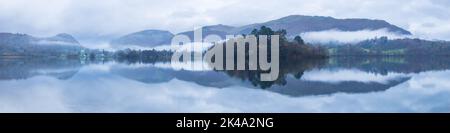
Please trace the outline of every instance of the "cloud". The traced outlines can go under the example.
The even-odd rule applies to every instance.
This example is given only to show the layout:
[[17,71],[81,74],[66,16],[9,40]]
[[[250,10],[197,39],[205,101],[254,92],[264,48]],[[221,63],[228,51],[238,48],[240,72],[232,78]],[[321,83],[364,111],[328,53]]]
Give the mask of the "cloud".
[[350,43],[356,43],[364,40],[371,39],[378,37],[386,36],[390,39],[394,39],[410,37],[412,36],[402,35],[400,35],[395,33],[389,32],[385,29],[380,29],[378,30],[370,30],[352,31],[348,31],[332,30],[313,32],[309,32],[301,34],[302,38],[307,42],[314,43],[327,43],[331,42]]
[[238,0],[193,0],[189,1],[179,0],[169,0],[163,1],[147,0],[32,0],[0,0],[0,32],[19,32],[42,36],[48,36],[63,32],[74,34],[77,39],[85,40],[100,39],[105,40],[129,33],[146,29],[164,29],[176,33],[193,29],[194,27],[221,23],[236,26],[267,21],[294,14],[329,16],[340,18],[359,18],[382,19],[406,29],[421,37],[433,39],[445,39],[450,40],[450,13],[449,2],[444,0],[382,0],[372,1],[350,0],[285,0],[281,2],[277,0],[248,0],[244,1]]
[[45,40],[39,40],[41,41],[37,41],[34,43],[41,45],[58,45],[73,46],[80,46],[78,45],[80,44],[76,43],[61,41]]

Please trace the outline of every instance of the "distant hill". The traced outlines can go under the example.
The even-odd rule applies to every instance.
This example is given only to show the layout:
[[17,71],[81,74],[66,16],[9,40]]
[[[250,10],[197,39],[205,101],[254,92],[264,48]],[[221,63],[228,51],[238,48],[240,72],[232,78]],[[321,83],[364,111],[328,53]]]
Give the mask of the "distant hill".
[[[247,25],[239,27],[228,26],[226,25],[217,25],[207,26],[203,27],[203,36],[211,34],[216,34],[225,39],[225,35],[230,35],[249,34],[253,29],[257,29],[262,26],[266,26],[274,30],[286,29],[289,38],[299,34],[307,32],[321,31],[332,30],[351,31],[370,30],[374,30],[385,29],[390,32],[401,35],[411,35],[411,33],[406,30],[391,24],[383,20],[357,19],[338,19],[330,17],[314,16],[293,15],[266,22]],[[193,31],[187,31],[178,34],[188,35],[191,38],[193,38]]]
[[25,34],[0,33],[0,56],[58,56],[77,55],[83,47],[79,43],[75,38],[68,34],[63,33],[51,37],[43,38],[35,37]]
[[119,47],[132,45],[142,47],[153,47],[171,43],[171,40],[174,35],[168,31],[158,30],[146,30],[138,32],[137,32],[126,35],[117,39],[110,41],[114,48],[115,47]]
[[[237,27],[230,26],[221,24],[208,26],[203,27],[202,32],[203,38],[210,34],[218,35],[224,39],[226,38],[226,35],[232,35],[249,34],[254,29],[258,29],[262,26],[266,26],[274,30],[286,29],[287,33],[287,37],[291,38],[302,33],[309,32],[331,30],[352,31],[385,29],[390,32],[401,35],[411,35],[411,32],[391,24],[383,20],[359,19],[338,19],[330,17],[314,16],[292,15],[286,17],[266,22],[253,24]],[[173,34],[167,31],[155,30],[146,30],[126,35],[112,41],[113,46],[121,46],[125,47],[129,46],[150,47],[160,46],[161,45],[170,44]],[[177,34],[189,36],[191,40],[194,40],[194,31],[185,31]]]
[[295,15],[291,15],[286,17],[262,23],[253,24],[240,27],[232,30],[231,33],[250,33],[254,29],[262,26],[266,26],[271,28],[275,30],[283,29],[287,30],[288,36],[297,35],[301,33],[309,32],[330,30],[335,29],[343,31],[348,31],[371,30],[386,29],[391,32],[403,35],[411,35],[410,32],[401,28],[391,24],[383,20],[359,19],[337,19],[332,17],[312,16]]
[[60,42],[61,43],[67,44],[80,45],[78,41],[72,36],[68,34],[64,33],[60,33],[55,36],[46,38],[43,38],[43,40],[46,40],[50,42],[56,43]]
[[[218,35],[222,38],[225,38],[227,34],[228,35],[233,35],[235,34],[231,32],[235,29],[237,28],[235,27],[224,25],[220,24],[218,25],[204,26],[202,30],[202,34],[203,38],[209,35]],[[187,31],[185,32],[179,33],[179,35],[186,35],[193,40],[194,38],[194,31]],[[254,29],[258,29],[261,27],[258,27]]]

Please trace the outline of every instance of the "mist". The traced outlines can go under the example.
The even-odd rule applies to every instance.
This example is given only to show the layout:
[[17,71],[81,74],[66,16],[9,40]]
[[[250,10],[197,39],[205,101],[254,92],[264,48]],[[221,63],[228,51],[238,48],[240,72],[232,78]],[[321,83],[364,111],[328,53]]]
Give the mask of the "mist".
[[[130,1],[118,0],[5,0],[0,0],[0,32],[23,33],[35,36],[48,36],[60,33],[69,33],[82,43],[98,42],[108,42],[110,39],[130,33],[147,29],[153,29],[168,30],[173,33],[177,33],[191,30],[195,27],[219,24],[238,26],[269,21],[290,15],[304,15],[331,16],[337,18],[361,18],[385,20],[390,23],[410,31],[419,37],[429,39],[435,39],[450,40],[450,5],[450,1],[438,0],[382,0],[372,1],[350,0],[338,0],[331,2],[327,0],[284,0],[280,2],[276,0],[249,0],[245,1],[237,0],[194,0],[190,1],[176,0],[159,1],[151,0],[136,0]],[[306,35],[312,39],[326,37],[321,32]],[[354,41],[352,33],[344,33],[345,41]],[[87,46],[94,47],[105,47],[104,43],[100,46]],[[372,35],[361,38],[374,37]],[[365,34],[374,34],[370,33],[361,32]],[[330,31],[331,34],[338,33]]]
[[402,35],[387,31],[386,29],[381,29],[377,30],[371,30],[349,31],[331,30],[315,32],[310,32],[304,33],[300,35],[306,42],[313,43],[357,43],[364,40],[382,37],[384,36],[389,38],[390,39],[396,39],[412,37],[413,36],[406,35]]

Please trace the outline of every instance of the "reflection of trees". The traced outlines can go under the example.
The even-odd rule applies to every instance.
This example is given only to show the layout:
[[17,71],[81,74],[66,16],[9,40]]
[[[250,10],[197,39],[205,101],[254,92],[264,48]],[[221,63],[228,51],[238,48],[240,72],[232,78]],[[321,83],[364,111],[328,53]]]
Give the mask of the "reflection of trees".
[[268,73],[265,71],[243,71],[233,70],[219,71],[225,73],[229,76],[234,78],[238,78],[245,81],[249,81],[252,85],[257,86],[261,88],[269,88],[275,85],[279,85],[283,86],[287,84],[286,76],[290,74],[296,79],[300,79],[305,71],[318,68],[351,68],[358,69],[364,71],[383,75],[387,75],[389,72],[402,73],[408,74],[409,73],[416,73],[435,70],[446,70],[450,69],[450,58],[439,56],[427,57],[405,56],[382,56],[362,57],[348,56],[346,57],[335,57],[328,59],[302,59],[298,60],[292,59],[281,60],[280,65],[280,73],[278,79],[274,81],[266,82],[261,82],[260,77],[261,73]]
[[[227,43],[218,44],[212,47],[220,47],[224,48],[232,44],[234,48],[234,53],[231,55],[224,55],[224,61],[228,59],[225,58],[234,58],[234,68],[237,68],[237,45],[244,45],[245,59],[246,61],[244,66],[245,66],[247,70],[230,70],[222,71],[232,77],[239,78],[243,80],[247,80],[251,82],[255,86],[259,86],[262,88],[268,88],[275,84],[282,85],[287,85],[286,76],[291,73],[295,77],[299,79],[303,75],[304,71],[310,69],[314,68],[319,67],[325,63],[325,60],[328,56],[327,50],[321,47],[310,45],[304,43],[300,36],[295,37],[294,41],[288,40],[286,36],[287,34],[286,30],[282,30],[274,31],[270,28],[263,26],[258,29],[254,29],[250,34],[256,36],[256,47],[260,48],[259,40],[260,35],[267,35],[267,57],[260,57],[261,51],[254,53],[257,58],[267,58],[268,61],[271,62],[272,44],[272,39],[271,41],[273,35],[279,35],[279,55],[280,65],[279,72],[277,80],[273,81],[267,81],[265,82],[261,81],[261,74],[270,72],[271,71],[253,70],[248,70],[250,53],[250,48],[248,43],[243,44],[231,43],[233,44]],[[227,49],[223,49],[223,53],[227,53]],[[224,68],[225,68],[227,62],[223,62]],[[215,58],[211,61],[215,63]],[[255,63],[258,65],[260,63]]]
[[169,51],[145,50],[138,50],[124,49],[126,50],[122,50],[115,52],[114,57],[116,61],[123,63],[131,64],[138,63],[150,63],[163,62],[167,62],[171,60],[171,57],[173,53]]
[[34,76],[45,75],[58,78],[59,79],[68,79],[76,74],[82,65],[80,59],[69,59],[47,58],[20,58],[8,59],[2,58],[0,61],[0,80],[22,79],[26,79]]
[[[285,86],[289,82],[294,82],[286,79],[290,73],[294,79],[299,79],[303,76],[304,72],[312,69],[331,68],[357,69],[362,71],[384,75],[386,75],[390,72],[403,73],[415,73],[434,70],[446,70],[450,68],[450,58],[441,57],[439,56],[427,57],[405,56],[374,56],[358,57],[354,56],[334,57],[327,59],[292,58],[289,56],[281,57],[280,64],[280,72],[277,80],[274,81],[262,82],[260,78],[261,73],[268,73],[268,71],[254,70],[256,71],[244,70],[222,70],[216,72],[222,72],[230,77],[251,83],[254,86],[261,88],[269,88],[275,85]],[[183,79],[198,82],[206,82],[203,84],[212,84],[208,81],[214,79],[214,84],[218,84],[221,81],[226,80],[222,77],[218,78],[210,75],[206,76],[197,76],[199,78],[193,78],[200,72],[196,72],[180,74],[180,72],[174,72],[170,74],[179,76],[186,75]],[[120,62],[132,63],[134,61],[125,59]],[[155,60],[151,62],[161,62],[167,60]],[[142,63],[151,63],[149,62],[139,61]],[[147,72],[146,74],[155,72]]]
[[389,72],[404,73],[417,73],[426,71],[437,70],[446,70],[450,68],[450,59],[446,56],[371,56],[367,57],[349,56],[344,56],[342,57],[334,57],[329,59],[329,63],[326,67],[351,68],[356,68],[365,71],[385,75]]
[[288,84],[286,79],[289,74],[293,75],[295,78],[300,79],[306,70],[310,70],[316,68],[320,68],[325,65],[326,61],[326,59],[304,59],[302,60],[280,60],[280,69],[279,74],[277,80],[273,81],[261,81],[259,76],[263,73],[267,73],[269,71],[253,70],[228,70],[220,71],[218,72],[223,72],[227,74],[227,75],[231,77],[238,78],[244,81],[249,81],[252,85],[257,86],[264,89],[269,88],[274,85],[284,85]]

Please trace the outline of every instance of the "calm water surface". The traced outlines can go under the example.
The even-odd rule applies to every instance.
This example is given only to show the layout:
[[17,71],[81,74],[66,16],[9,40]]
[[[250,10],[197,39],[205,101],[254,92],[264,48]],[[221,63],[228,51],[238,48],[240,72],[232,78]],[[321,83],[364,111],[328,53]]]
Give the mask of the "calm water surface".
[[0,59],[0,112],[450,112],[450,59],[442,57],[379,57],[375,58],[351,57],[335,57],[330,59],[299,62],[293,62],[281,65],[281,73],[279,79],[273,82],[259,82],[258,77],[258,72],[240,71],[207,71],[175,69],[167,62],[143,63],[133,63],[110,61],[101,62],[73,60],[47,59]]

